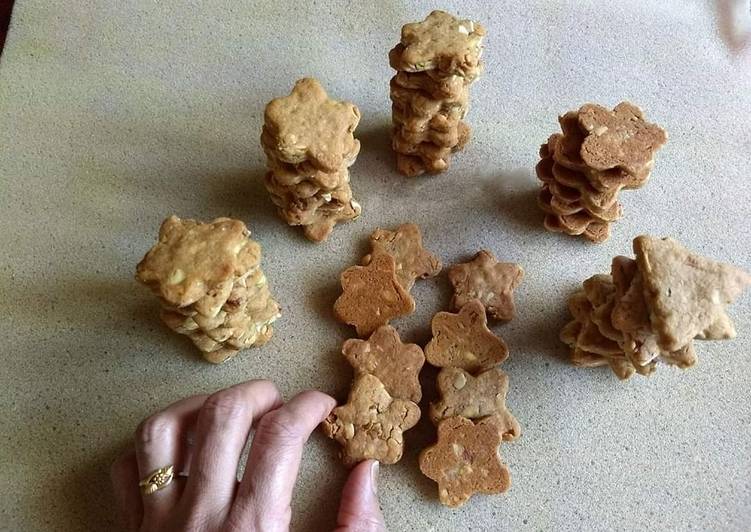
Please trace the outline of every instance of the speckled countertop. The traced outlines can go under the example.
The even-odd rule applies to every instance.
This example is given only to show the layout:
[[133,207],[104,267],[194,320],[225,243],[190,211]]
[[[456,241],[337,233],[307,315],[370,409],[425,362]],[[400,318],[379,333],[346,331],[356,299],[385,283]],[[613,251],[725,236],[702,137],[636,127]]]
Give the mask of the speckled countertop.
[[[485,246],[528,272],[517,294],[518,318],[495,329],[511,347],[509,405],[524,427],[524,437],[501,450],[512,471],[513,487],[503,496],[479,496],[457,511],[439,506],[434,484],[418,473],[416,453],[433,438],[428,421],[407,435],[409,448],[401,464],[382,468],[380,494],[392,530],[711,530],[751,529],[751,297],[748,293],[730,310],[740,335],[733,341],[698,344],[700,364],[687,372],[663,367],[651,378],[620,382],[608,371],[576,369],[564,363],[556,332],[566,319],[565,298],[586,276],[607,271],[612,255],[629,253],[631,238],[641,233],[673,236],[697,251],[751,270],[751,45],[748,41],[748,2],[590,0],[511,2],[259,2],[133,1],[59,2],[19,0],[0,67],[0,334],[3,341],[0,391],[0,528],[11,530],[103,530],[114,522],[107,466],[144,415],[184,395],[217,389],[255,376],[273,378],[287,396],[310,386],[343,396],[351,374],[337,349],[351,331],[331,319],[339,272],[362,256],[367,234],[377,226],[413,220],[423,227],[426,245],[450,264]],[[264,268],[285,311],[272,342],[218,367],[205,364],[187,340],[171,333],[158,322],[156,299],[133,280],[135,264],[152,244],[160,221],[170,213],[203,219],[227,215],[245,220],[264,247]],[[556,115],[590,100],[613,105],[626,98],[634,102],[671,134],[646,188],[622,194],[626,214],[607,243],[597,246],[544,232],[534,198],[538,186],[533,174],[539,144],[557,128]],[[485,75],[473,86],[470,119],[475,138],[444,176],[407,180],[396,175],[389,143],[388,54],[403,23],[420,19],[436,6],[482,21],[488,30]],[[350,99],[360,107],[362,152],[352,171],[352,185],[365,210],[360,221],[338,227],[330,241],[315,247],[277,219],[261,183],[264,161],[258,140],[264,104],[305,75],[316,76],[334,97]],[[336,445],[317,434],[307,447],[294,501],[294,530],[321,530],[331,526],[345,473],[336,458]],[[416,285],[417,313],[394,323],[407,340],[425,342],[430,315],[449,303],[444,279]]]

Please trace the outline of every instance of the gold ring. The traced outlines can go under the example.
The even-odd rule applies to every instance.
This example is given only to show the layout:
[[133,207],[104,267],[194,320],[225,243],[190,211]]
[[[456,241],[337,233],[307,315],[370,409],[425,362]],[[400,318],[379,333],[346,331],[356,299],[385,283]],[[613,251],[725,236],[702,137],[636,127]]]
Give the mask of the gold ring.
[[174,477],[174,468],[172,464],[164,467],[157,469],[152,472],[144,479],[139,482],[139,486],[143,495],[149,495],[164,488],[170,484]]

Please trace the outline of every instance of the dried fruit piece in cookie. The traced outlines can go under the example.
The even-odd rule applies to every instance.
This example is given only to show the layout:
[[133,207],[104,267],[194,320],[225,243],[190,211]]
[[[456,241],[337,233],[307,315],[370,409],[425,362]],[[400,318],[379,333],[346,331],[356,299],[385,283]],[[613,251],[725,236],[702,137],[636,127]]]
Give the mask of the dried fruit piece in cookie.
[[406,290],[410,290],[414,284],[416,278],[424,279],[438,275],[442,267],[440,260],[423,247],[420,228],[415,224],[409,223],[398,226],[395,231],[378,229],[371,234],[370,241],[372,248],[371,253],[364,257],[362,263],[365,265],[369,264],[373,256],[382,253],[388,254],[394,257],[396,265],[396,273],[400,283]]
[[386,325],[378,328],[367,340],[349,339],[343,345],[342,352],[354,369],[356,377],[366,374],[372,374],[378,378],[392,397],[403,399],[408,399],[416,403],[420,401],[422,395],[420,383],[418,377],[426,359],[421,348],[415,344],[403,344],[395,328]]
[[668,351],[674,351],[683,347],[694,338],[711,339],[734,338],[736,333],[732,322],[725,312],[725,306],[733,302],[751,283],[751,275],[732,265],[720,263],[691,252],[670,237],[661,239],[648,236],[639,236],[634,240],[633,247],[644,285],[644,294],[649,308],[651,324],[659,340],[660,347]]
[[510,474],[508,468],[501,460],[499,452],[501,437],[495,426],[482,421],[475,425],[471,420],[461,417],[454,417],[443,420],[438,427],[438,440],[436,444],[423,450],[419,457],[420,470],[428,477],[438,483],[439,498],[442,504],[452,507],[462,506],[474,493],[502,493],[510,487]]
[[340,321],[355,326],[359,337],[369,336],[379,327],[387,324],[393,318],[409,314],[415,310],[415,302],[409,293],[402,287],[397,278],[394,258],[389,255],[382,254],[374,257],[367,266],[353,266],[344,271],[341,276],[342,294],[334,304],[335,315]]
[[430,405],[430,416],[432,421],[437,424],[444,419],[459,416],[474,420],[487,419],[489,423],[495,424],[504,440],[515,440],[520,434],[521,430],[517,421],[505,405],[508,388],[508,376],[497,367],[483,372],[475,377],[461,368],[448,367],[441,370],[437,379],[437,384],[441,400]]
[[480,250],[470,262],[455,265],[449,269],[448,276],[454,290],[454,294],[451,305],[454,310],[460,309],[471,300],[478,299],[484,304],[490,316],[500,320],[509,320],[513,318],[515,310],[513,296],[513,291],[520,283],[524,274],[523,270],[518,264],[498,262],[492,254],[485,250]]
[[618,167],[631,174],[637,174],[653,162],[655,152],[668,140],[664,130],[658,126],[644,121],[642,111],[630,102],[622,102],[611,111],[599,105],[587,104],[581,107],[578,113],[579,123],[588,133],[581,146],[580,152],[582,159],[589,168],[600,171]]
[[166,219],[160,227],[158,243],[147,253],[137,267],[137,278],[168,303],[178,307],[187,306],[214,292],[224,294],[227,282],[235,279],[258,265],[260,261],[261,249],[258,243],[249,239],[249,231],[243,222],[227,218],[218,218],[209,223],[179,218],[173,215]]
[[342,458],[345,465],[353,465],[363,460],[374,459],[386,464],[393,464],[401,459],[404,445],[403,432],[415,426],[420,417],[420,408],[410,400],[392,398],[378,378],[372,375],[362,375],[356,379],[346,404],[335,408],[323,423],[323,430],[328,437],[336,440],[343,446]]
[[265,124],[270,130],[270,137],[276,140],[274,149],[278,157],[285,162],[295,164],[311,161],[317,168],[327,172],[339,171],[345,163],[345,155],[352,151],[353,132],[360,120],[360,112],[354,104],[330,99],[318,81],[312,78],[304,78],[296,82],[290,95],[272,100],[265,108]]
[[504,341],[492,333],[487,326],[487,320],[485,308],[479,300],[472,300],[463,306],[457,314],[446,312],[439,312],[433,318],[431,325],[433,337],[425,349],[426,358],[430,364],[439,367],[457,367],[472,372],[490,368],[503,362],[508,356],[508,349]]

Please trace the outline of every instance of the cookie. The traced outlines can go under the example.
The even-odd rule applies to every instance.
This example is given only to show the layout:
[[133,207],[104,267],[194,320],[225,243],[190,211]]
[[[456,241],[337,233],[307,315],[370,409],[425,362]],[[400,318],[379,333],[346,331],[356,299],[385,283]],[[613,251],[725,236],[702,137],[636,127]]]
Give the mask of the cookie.
[[502,463],[499,452],[501,436],[494,426],[483,421],[476,424],[470,420],[462,417],[454,417],[443,420],[438,426],[438,440],[436,444],[423,450],[419,457],[419,466],[424,475],[438,483],[439,498],[442,504],[452,507],[462,506],[474,493],[502,493],[510,487],[510,474],[507,466]]
[[346,404],[335,408],[322,424],[324,432],[328,437],[334,439],[343,446],[341,456],[345,465],[352,465],[367,459],[373,459],[385,464],[393,464],[401,459],[404,445],[403,432],[416,425],[420,417],[420,408],[410,400],[392,398],[377,377],[365,374],[356,379]]
[[408,223],[399,226],[393,231],[378,228],[370,235],[371,252],[362,259],[363,266],[369,264],[375,255],[384,253],[392,256],[395,260],[397,277],[400,283],[406,290],[410,290],[417,278],[426,279],[438,275],[442,268],[441,262],[438,258],[423,247],[421,230],[416,224]]
[[456,367],[472,372],[490,368],[503,362],[508,356],[508,349],[503,340],[493,334],[487,327],[486,311],[480,300],[473,300],[466,303],[457,314],[446,312],[440,312],[435,315],[431,323],[432,333],[432,338],[425,349],[425,355],[428,362],[436,367]]
[[436,425],[442,420],[456,416],[460,416],[474,420],[485,420],[497,426],[504,440],[515,440],[520,434],[521,430],[518,423],[505,404],[508,387],[508,376],[498,368],[493,368],[479,374],[475,377],[460,368],[448,367],[441,370],[437,379],[437,384],[441,399],[430,405],[430,418]]
[[485,30],[480,24],[469,20],[460,20],[445,12],[436,10],[430,13],[423,21],[404,25],[401,34],[401,43],[391,57],[392,65],[395,69],[410,72],[437,70],[447,76],[473,77],[479,68],[482,49],[482,41],[485,35]]
[[634,252],[644,284],[644,295],[649,307],[651,323],[659,340],[660,347],[668,351],[680,349],[695,337],[706,339],[723,339],[735,337],[736,333],[732,322],[725,312],[725,306],[733,302],[751,283],[751,275],[734,266],[717,262],[690,252],[676,241],[669,238],[660,239],[648,236],[639,236],[634,241]]
[[358,336],[362,337],[369,336],[379,327],[387,324],[391,319],[412,313],[415,308],[415,303],[411,296],[401,285],[396,275],[396,264],[394,258],[387,254],[379,254],[374,256],[368,265],[350,267],[341,274],[342,295],[334,303],[334,313],[340,321],[355,326]]
[[497,320],[511,320],[514,316],[515,308],[513,296],[513,291],[522,281],[524,274],[523,270],[518,264],[498,262],[489,251],[481,250],[475,255],[471,261],[452,266],[448,272],[448,278],[454,289],[451,305],[454,310],[458,310],[470,301],[478,298],[485,306],[489,315]]
[[330,99],[318,81],[312,78],[304,78],[296,82],[290,95],[272,100],[266,107],[264,116],[265,124],[272,134],[276,142],[275,151],[281,160],[294,164],[309,161],[322,171],[333,172],[341,168],[345,160],[344,156],[353,141],[353,132],[360,120],[360,113],[357,107],[351,103],[337,101]]
[[668,140],[664,130],[658,126],[644,121],[642,110],[628,102],[621,102],[612,111],[595,104],[586,104],[579,109],[578,116],[579,123],[588,133],[581,146],[580,153],[583,161],[589,168],[600,171],[620,167],[630,174],[637,174],[652,162],[656,151]]
[[350,339],[343,344],[342,353],[354,369],[356,377],[371,373],[380,380],[389,394],[394,398],[405,399],[418,403],[423,395],[418,377],[426,359],[421,348],[415,344],[406,344],[402,343],[398,333],[392,326],[382,326],[375,330],[368,340]]

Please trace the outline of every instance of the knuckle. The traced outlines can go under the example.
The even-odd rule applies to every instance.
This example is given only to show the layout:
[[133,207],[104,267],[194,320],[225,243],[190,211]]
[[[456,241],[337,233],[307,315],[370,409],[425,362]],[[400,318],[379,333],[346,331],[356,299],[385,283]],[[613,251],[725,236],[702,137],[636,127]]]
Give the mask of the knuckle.
[[281,408],[265,414],[259,422],[256,437],[262,441],[267,441],[295,443],[299,442],[302,438],[297,427],[297,423],[295,417],[284,408]]
[[139,424],[136,430],[135,437],[138,444],[145,445],[163,439],[167,434],[173,430],[174,422],[167,416],[162,413],[157,413],[147,418]]
[[209,421],[214,421],[222,419],[236,419],[244,416],[250,407],[249,402],[242,394],[235,390],[230,389],[218,392],[210,396],[205,402],[201,410],[203,415],[209,419]]

